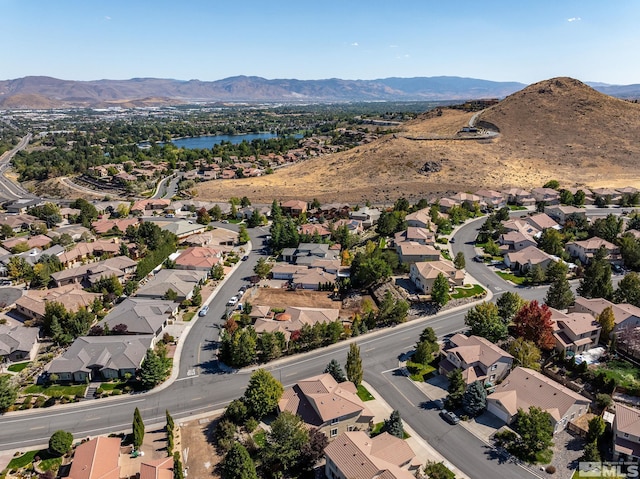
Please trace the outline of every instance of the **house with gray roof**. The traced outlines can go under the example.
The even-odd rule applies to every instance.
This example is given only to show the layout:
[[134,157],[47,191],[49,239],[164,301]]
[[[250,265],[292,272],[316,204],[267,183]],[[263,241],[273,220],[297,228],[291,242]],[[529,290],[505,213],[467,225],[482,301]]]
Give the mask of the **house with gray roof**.
[[170,289],[177,293],[177,300],[181,301],[192,298],[194,288],[206,280],[209,271],[161,269],[155,276],[155,277],[137,291],[136,295],[139,297],[160,299],[164,298],[166,292]]
[[171,318],[175,317],[178,311],[179,303],[168,300],[160,299],[150,299],[135,296],[128,298],[114,308],[104,319],[102,324],[112,330],[118,325],[125,325],[127,328],[127,334],[144,335],[152,335],[157,338],[166,326]]
[[640,461],[640,409],[634,408],[621,403],[615,403],[615,417],[613,423],[613,435],[614,439],[613,456],[613,461],[631,461],[636,463]]
[[69,382],[83,382],[87,380],[124,378],[126,374],[135,375],[144,360],[147,351],[152,345],[153,335],[142,335],[140,336],[98,336],[78,337],[62,355],[56,358],[45,367],[45,371],[49,376],[54,374],[58,377],[58,381]]
[[25,327],[21,325],[12,327],[7,325],[0,325],[0,359],[10,362],[25,361],[30,361],[34,359],[37,353],[39,345],[38,339],[39,335],[39,328],[33,328]]

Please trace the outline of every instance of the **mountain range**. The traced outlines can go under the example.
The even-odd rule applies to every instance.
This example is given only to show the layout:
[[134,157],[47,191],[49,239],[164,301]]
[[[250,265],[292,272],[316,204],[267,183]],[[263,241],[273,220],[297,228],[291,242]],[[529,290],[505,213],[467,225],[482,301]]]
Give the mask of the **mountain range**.
[[[45,76],[30,76],[17,79],[0,81],[0,108],[6,109],[29,108],[40,109],[78,107],[97,107],[120,106],[124,107],[169,105],[177,104],[225,102],[332,102],[355,101],[427,101],[466,100],[484,98],[503,98],[527,86],[517,82],[499,82],[477,79],[448,76],[403,78],[394,77],[374,80],[345,80],[336,78],[320,80],[270,79],[253,76],[237,76],[215,81],[161,79],[153,78],[135,78],[127,80],[106,80],[84,81],[63,80]],[[624,98],[640,98],[640,84],[628,85],[611,85],[600,83],[592,83],[593,88],[608,95]]]

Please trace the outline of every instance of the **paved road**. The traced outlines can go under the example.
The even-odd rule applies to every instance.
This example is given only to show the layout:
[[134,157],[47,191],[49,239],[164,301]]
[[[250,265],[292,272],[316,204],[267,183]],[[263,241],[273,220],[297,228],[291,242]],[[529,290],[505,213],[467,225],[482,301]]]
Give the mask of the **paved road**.
[[32,137],[31,132],[21,139],[21,140],[15,148],[4,153],[0,158],[0,198],[4,198],[6,200],[14,200],[22,198],[34,198],[35,196],[25,190],[21,185],[10,180],[5,176],[5,172],[11,166],[11,160],[16,153],[27,146]]
[[[178,380],[163,390],[136,395],[64,406],[51,411],[37,410],[8,414],[0,418],[0,451],[45,444],[52,433],[59,429],[72,431],[77,438],[129,429],[134,408],[138,406],[147,424],[163,422],[167,408],[176,419],[223,407],[230,401],[241,396],[248,381],[251,370],[227,373],[221,372],[214,356],[226,302],[245,283],[260,255],[257,251],[267,233],[265,228],[249,230],[254,250],[247,261],[243,261],[211,302],[208,314],[196,322],[185,340],[180,361]],[[532,478],[532,473],[511,464],[500,464],[483,443],[465,429],[446,425],[434,411],[426,411],[420,406],[427,398],[406,379],[395,374],[399,355],[412,349],[422,329],[431,325],[439,337],[464,329],[464,310],[449,312],[357,338],[361,351],[366,380],[379,392],[392,407],[397,408],[408,424],[451,462],[471,477]],[[344,364],[349,343],[342,343],[303,355],[278,361],[265,367],[287,387],[301,379],[320,373],[331,359],[335,358]],[[481,222],[471,222],[458,229],[453,252],[463,250],[468,259],[468,269],[496,293],[513,289],[528,299],[543,299],[547,288],[518,288],[504,281],[484,266],[470,261],[474,254],[471,243]]]
[[177,191],[177,186],[182,177],[182,173],[178,173],[164,178],[160,181],[152,198],[156,199],[163,198],[171,199],[176,195]]

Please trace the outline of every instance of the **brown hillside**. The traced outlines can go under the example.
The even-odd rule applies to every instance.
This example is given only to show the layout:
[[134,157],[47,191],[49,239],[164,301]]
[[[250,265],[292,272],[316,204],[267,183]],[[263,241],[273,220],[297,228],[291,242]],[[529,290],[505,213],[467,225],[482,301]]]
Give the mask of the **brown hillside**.
[[[492,140],[420,140],[416,138],[451,137],[470,120],[471,114],[453,110],[443,110],[442,116],[430,111],[418,119],[404,124],[400,133],[384,137],[375,142],[344,152],[306,161],[261,178],[207,182],[201,185],[199,191],[200,199],[225,200],[232,196],[247,196],[255,202],[269,202],[274,198],[295,198],[360,203],[367,199],[376,203],[389,203],[402,195],[415,199],[429,194],[455,190],[468,190],[484,186],[494,188],[513,186],[531,187],[540,185],[554,177],[564,185],[609,186],[640,186],[640,174],[636,165],[640,150],[637,134],[640,130],[640,105],[619,100],[599,93],[578,81],[570,78],[557,78],[537,83],[512,95],[480,114],[480,125],[491,125],[500,131],[500,136]],[[427,161],[441,166],[441,171],[424,174],[419,171]]]

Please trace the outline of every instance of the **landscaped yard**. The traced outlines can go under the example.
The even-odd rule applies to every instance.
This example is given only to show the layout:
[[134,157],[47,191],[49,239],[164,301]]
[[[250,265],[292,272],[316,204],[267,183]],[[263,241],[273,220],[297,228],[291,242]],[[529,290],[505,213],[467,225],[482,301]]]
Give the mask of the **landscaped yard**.
[[640,389],[640,369],[636,368],[630,363],[620,360],[611,360],[597,368],[597,372],[601,372],[609,379],[614,379],[619,387],[631,390],[635,389],[636,390]]
[[24,393],[29,394],[41,394],[50,397],[73,396],[80,396],[84,395],[87,386],[85,384],[77,385],[59,385],[43,386],[33,384],[24,389]]
[[31,362],[26,361],[28,362],[17,363],[11,364],[7,369],[11,372],[17,373],[23,370],[28,367],[31,363]]
[[507,281],[511,281],[515,284],[519,285],[523,284],[526,280],[526,278],[522,276],[517,276],[512,273],[510,273],[502,271],[497,271],[496,273],[502,278]]
[[450,295],[452,299],[458,299],[477,296],[476,295],[485,293],[485,289],[481,286],[476,284],[468,286],[455,288],[456,292]]
[[425,364],[417,363],[411,361],[407,361],[406,366],[410,374],[410,378],[414,381],[419,382],[423,382],[430,377],[432,373],[436,371],[435,367],[429,364]]
[[363,401],[368,401],[376,399],[371,395],[371,394],[363,385],[359,385],[358,387],[357,385],[357,394],[359,398]]
[[[376,423],[373,427],[370,434],[371,437],[374,437],[382,433],[382,430],[384,426],[384,422],[379,422],[381,423]],[[410,436],[405,430],[403,439],[407,439],[412,436]]]
[[184,322],[185,321],[191,321],[195,314],[195,312],[188,312],[184,313],[182,318]]

